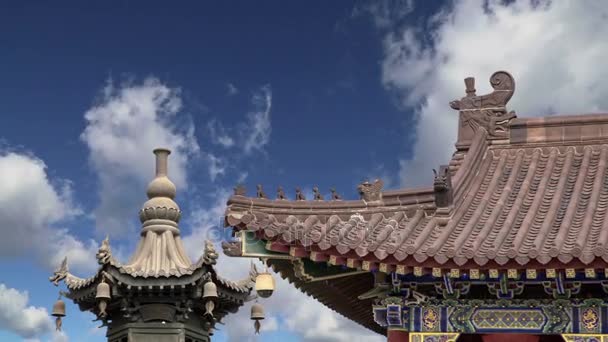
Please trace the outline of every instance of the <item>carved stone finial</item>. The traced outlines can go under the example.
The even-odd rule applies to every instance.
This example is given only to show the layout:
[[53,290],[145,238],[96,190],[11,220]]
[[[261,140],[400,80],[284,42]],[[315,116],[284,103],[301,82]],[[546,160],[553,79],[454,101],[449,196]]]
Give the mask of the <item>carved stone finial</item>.
[[109,262],[112,255],[111,253],[111,249],[109,243],[109,237],[107,234],[106,237],[102,242],[101,245],[96,254],[96,258],[97,258],[99,264],[101,265],[105,264]]
[[306,199],[304,195],[299,187],[297,187],[296,190],[296,201],[302,201],[306,200]]
[[258,184],[256,187],[256,192],[257,198],[267,198],[264,192],[261,184]]
[[490,78],[490,83],[494,91],[489,94],[476,96],[475,81],[472,77],[465,78],[466,96],[458,100],[450,102],[451,109],[459,110],[460,114],[460,121],[458,137],[458,143],[463,144],[470,143],[475,132],[483,127],[488,133],[489,138],[495,139],[499,139],[508,137],[509,124],[510,120],[516,117],[515,112],[506,110],[506,105],[514,93],[515,87],[515,82],[512,76],[508,72],[502,71],[497,71]]
[[48,279],[56,286],[58,286],[59,281],[60,281],[66,278],[68,272],[67,257],[66,255],[63,260],[59,267],[55,270],[54,274]]
[[438,173],[435,169],[433,169],[434,175],[434,183],[433,185],[435,197],[435,203],[437,208],[449,208],[453,203],[453,192],[451,178],[451,174],[449,173],[449,169],[447,165],[441,165]]
[[282,200],[286,200],[286,196],[284,190],[282,186],[279,186],[277,190],[277,199]]
[[243,184],[239,184],[235,187],[234,188],[234,195],[237,196],[246,196],[246,189],[244,185]]
[[332,188],[330,189],[331,195],[332,200],[341,200],[342,198],[337,192],[335,188]]
[[322,200],[324,199],[322,194],[320,192],[317,186],[314,186],[313,188],[314,200]]
[[362,200],[367,201],[376,201],[382,199],[382,195],[383,181],[377,178],[373,183],[366,181],[360,184],[357,188]]
[[213,244],[210,240],[205,240],[205,245],[203,257],[203,262],[208,265],[215,265],[219,256]]

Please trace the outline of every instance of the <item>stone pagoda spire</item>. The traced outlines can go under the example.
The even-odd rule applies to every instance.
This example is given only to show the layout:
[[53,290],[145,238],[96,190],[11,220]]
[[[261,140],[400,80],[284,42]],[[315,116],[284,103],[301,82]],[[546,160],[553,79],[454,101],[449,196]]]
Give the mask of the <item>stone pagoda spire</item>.
[[[246,278],[235,282],[227,280],[218,275],[214,267],[219,256],[210,240],[201,245],[202,255],[197,262],[192,262],[185,253],[178,225],[181,214],[178,204],[174,201],[176,194],[176,187],[167,176],[169,149],[160,148],[153,151],[156,156],[156,175],[147,188],[147,199],[139,213],[142,224],[140,241],[129,262],[123,265],[112,256],[109,237],[103,241],[96,256],[100,266],[97,272],[89,278],[80,278],[70,273],[66,258],[50,279],[56,286],[62,280],[68,289],[59,293],[76,303],[81,311],[88,311],[96,315],[102,326],[108,326],[107,337],[109,342],[177,341],[188,342],[209,342],[215,324],[228,314],[236,312],[245,302],[254,299],[251,295],[258,273],[254,266]],[[61,318],[66,315],[65,303],[59,299],[52,312],[57,318],[57,328],[61,328]]]
[[176,188],[174,184],[168,177],[168,158],[170,150],[162,148],[153,150],[156,157],[156,176],[149,184],[147,190],[148,201],[145,202],[139,214],[142,225],[140,242],[134,254],[127,265],[123,266],[129,273],[145,277],[192,274],[192,264],[185,252],[180,236],[178,224],[181,214],[178,204],[174,200],[176,193]]

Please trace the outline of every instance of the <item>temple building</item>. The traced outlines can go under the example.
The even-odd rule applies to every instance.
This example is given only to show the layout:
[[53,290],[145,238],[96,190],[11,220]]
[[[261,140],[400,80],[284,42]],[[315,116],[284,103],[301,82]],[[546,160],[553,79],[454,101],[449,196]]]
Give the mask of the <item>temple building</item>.
[[308,200],[299,189],[292,201],[280,188],[276,198],[268,198],[259,185],[256,196],[248,197],[243,187],[237,187],[228,202],[224,224],[234,231],[234,240],[223,243],[224,252],[232,256],[260,258],[296,287],[341,315],[387,337],[388,341],[444,342],[451,341],[518,342],[557,341],[608,341],[608,157],[608,114],[519,118],[505,106],[515,91],[515,81],[509,73],[500,70],[491,76],[492,93],[477,96],[473,77],[465,79],[466,96],[449,104],[458,111],[459,121],[456,148],[451,160],[429,173],[429,186],[415,189],[384,190],[382,181],[365,182],[359,186],[360,200],[345,200],[332,189],[332,197],[325,200],[317,188],[313,189],[314,198]]
[[[170,151],[165,149],[156,149],[156,176],[149,185],[147,191],[148,200],[143,206],[139,214],[142,224],[140,241],[135,252],[128,263],[122,264],[114,258],[107,237],[102,243],[96,256],[99,264],[98,271],[87,279],[70,274],[66,258],[50,279],[56,286],[62,280],[69,291],[60,294],[70,299],[83,311],[89,311],[96,315],[102,326],[108,326],[107,337],[109,342],[209,342],[215,326],[228,314],[236,312],[243,303],[253,299],[251,292],[259,275],[253,266],[248,278],[235,282],[223,278],[213,269],[219,256],[210,240],[205,243],[203,255],[194,264],[186,254],[181,239],[178,223],[182,214],[175,200],[176,188],[167,176],[167,162]],[[60,298],[53,308],[52,314],[57,317],[57,329],[61,329],[61,318],[66,315],[64,303]],[[253,304],[258,318],[264,318],[259,305]]]

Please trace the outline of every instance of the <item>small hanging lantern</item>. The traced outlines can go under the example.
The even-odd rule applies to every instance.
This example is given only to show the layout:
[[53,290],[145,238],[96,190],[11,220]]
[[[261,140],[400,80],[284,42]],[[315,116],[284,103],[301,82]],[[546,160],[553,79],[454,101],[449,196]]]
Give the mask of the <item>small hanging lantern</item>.
[[99,317],[104,318],[107,316],[106,310],[108,302],[111,297],[110,287],[106,282],[105,284],[105,279],[102,278],[102,282],[98,284],[96,291],[96,298],[98,301],[99,313]]
[[265,318],[264,314],[264,310],[262,305],[256,302],[252,305],[251,310],[251,319],[255,321],[254,323],[255,333],[255,334],[259,334],[259,333],[261,326],[260,320],[262,320]]
[[275,283],[274,279],[267,269],[266,272],[260,273],[257,275],[255,283],[255,289],[258,295],[263,298],[267,298],[271,296],[275,288]]
[[56,317],[55,324],[56,322],[56,329],[57,331],[61,331],[62,323],[62,317],[66,316],[65,302],[61,300],[61,292],[58,298],[58,300],[54,303],[52,311],[52,316]]
[[205,308],[206,310],[205,315],[209,315],[209,316],[213,317],[213,311],[215,307],[215,302],[218,298],[217,287],[210,279],[209,281],[205,283],[203,290],[203,300],[205,300]]

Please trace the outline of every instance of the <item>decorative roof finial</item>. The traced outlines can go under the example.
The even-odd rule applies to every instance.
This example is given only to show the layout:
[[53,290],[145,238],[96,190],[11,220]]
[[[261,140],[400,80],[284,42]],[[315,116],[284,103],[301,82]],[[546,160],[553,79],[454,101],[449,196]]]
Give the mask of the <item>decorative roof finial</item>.
[[314,200],[322,200],[324,199],[322,194],[320,192],[317,186],[314,186],[313,188]]
[[335,188],[332,188],[330,189],[332,200],[340,200],[342,199],[340,195],[337,192]]
[[441,165],[438,173],[435,169],[433,169],[434,175],[434,183],[433,185],[435,197],[435,203],[437,208],[449,208],[453,203],[453,191],[452,187],[451,176],[449,172],[449,167],[446,165]]
[[263,190],[263,188],[261,184],[259,184],[256,186],[256,190],[257,198],[267,198]]
[[302,191],[298,186],[296,189],[296,201],[302,201],[306,200],[305,196]]
[[176,192],[176,188],[175,186],[168,177],[168,157],[171,152],[167,149],[163,148],[158,148],[153,151],[156,157],[156,176],[154,180],[149,183],[147,191],[148,198],[161,197],[175,198]]
[[360,184],[357,188],[362,200],[369,202],[370,201],[376,201],[382,199],[382,189],[384,184],[382,180],[376,179],[373,184],[366,180],[366,181]]
[[286,196],[284,190],[282,186],[279,186],[277,190],[277,199],[282,200],[286,200]]

